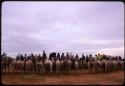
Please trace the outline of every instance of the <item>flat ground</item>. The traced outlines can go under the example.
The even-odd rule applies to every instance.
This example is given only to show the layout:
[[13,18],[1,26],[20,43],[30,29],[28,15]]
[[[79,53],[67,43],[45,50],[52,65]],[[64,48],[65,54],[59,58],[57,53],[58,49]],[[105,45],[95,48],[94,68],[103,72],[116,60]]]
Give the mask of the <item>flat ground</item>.
[[72,73],[68,74],[47,74],[41,75],[25,74],[2,74],[1,76],[2,84],[10,84],[15,85],[13,84],[20,85],[18,84],[29,85],[63,85],[61,84],[65,85],[69,84],[67,85],[120,85],[124,83],[124,71],[116,71],[118,72],[114,72],[106,74],[93,74],[82,72],[82,73],[80,72],[76,74]]

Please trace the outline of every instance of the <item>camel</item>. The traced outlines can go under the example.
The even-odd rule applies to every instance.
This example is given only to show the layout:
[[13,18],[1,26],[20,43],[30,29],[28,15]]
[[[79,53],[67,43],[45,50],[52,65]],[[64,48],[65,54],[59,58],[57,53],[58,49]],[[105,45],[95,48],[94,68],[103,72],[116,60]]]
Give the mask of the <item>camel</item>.
[[68,59],[67,64],[67,71],[70,71],[71,69],[71,65],[72,63],[70,59]]
[[33,71],[33,63],[31,59],[30,59],[26,61],[26,65],[25,70],[26,73],[32,73]]
[[93,69],[95,73],[101,73],[101,61],[99,60],[95,60],[94,63]]
[[64,63],[63,58],[60,62],[60,70],[63,71],[64,70],[63,63]]
[[49,72],[52,73],[52,65],[53,65],[52,61],[47,58],[46,57],[44,64],[45,68],[45,72],[51,71]]
[[93,72],[94,63],[95,62],[91,60],[89,61],[88,62],[88,71],[89,73]]
[[56,73],[59,73],[60,69],[60,60],[58,58],[56,61]]
[[75,66],[75,70],[78,70],[79,68],[79,64],[77,60],[76,59],[74,66]]
[[37,74],[45,73],[45,69],[43,65],[43,62],[41,61],[37,62],[36,63],[36,70]]

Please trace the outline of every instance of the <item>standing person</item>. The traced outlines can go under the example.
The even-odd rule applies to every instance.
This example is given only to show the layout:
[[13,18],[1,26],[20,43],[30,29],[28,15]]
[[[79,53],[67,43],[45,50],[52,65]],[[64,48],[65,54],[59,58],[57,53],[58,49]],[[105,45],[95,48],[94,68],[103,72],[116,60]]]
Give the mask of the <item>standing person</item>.
[[61,60],[60,59],[60,54],[58,52],[57,57],[57,59]]
[[27,54],[25,52],[24,57],[24,59],[27,59]]
[[84,54],[82,54],[82,55],[82,59],[84,62],[85,58]]
[[93,59],[92,54],[89,54],[89,60],[92,60]]
[[105,60],[106,59],[106,55],[104,54],[103,53],[102,58],[101,60]]
[[35,73],[35,68],[36,60],[35,55],[34,57],[33,53],[31,53],[31,57],[33,64],[33,70]]
[[41,55],[39,53],[38,60],[39,61],[43,60],[41,59]]
[[47,57],[45,51],[43,49],[43,59],[44,61]]
[[[26,71],[26,62],[28,57],[26,53],[24,55],[24,65],[23,70]],[[24,71],[24,73],[25,73],[25,72]]]
[[24,59],[24,57],[21,53],[20,58],[20,60],[23,61]]
[[63,52],[61,56],[61,61],[63,59],[64,61],[65,57]]
[[102,57],[99,53],[98,55],[98,59],[99,61]]
[[97,54],[95,56],[96,60],[99,60],[99,58]]
[[20,60],[19,59],[19,55],[16,56],[16,61]]
[[87,64],[88,63],[88,59],[89,59],[87,54],[86,59]]
[[76,53],[75,60],[77,60],[78,62],[79,58],[78,53],[77,55]]
[[69,59],[69,53],[67,51],[66,58]]

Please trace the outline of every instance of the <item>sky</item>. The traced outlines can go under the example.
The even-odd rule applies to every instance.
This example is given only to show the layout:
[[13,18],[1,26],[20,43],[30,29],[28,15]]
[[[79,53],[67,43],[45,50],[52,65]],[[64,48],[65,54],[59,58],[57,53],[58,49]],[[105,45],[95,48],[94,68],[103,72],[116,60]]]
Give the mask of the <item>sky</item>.
[[48,54],[51,52],[61,52],[59,53],[65,52],[63,53],[69,52],[75,55],[78,53],[80,57],[83,52],[85,56],[86,55],[88,54],[92,54],[94,55],[98,53],[111,55],[116,56],[120,56],[124,57],[124,3],[122,2],[105,2],[99,2],[75,1],[73,2],[69,1],[63,2],[65,1],[57,1],[59,2],[53,1],[54,2],[49,1],[45,2],[46,1],[32,1],[27,2],[21,1],[6,1],[2,3],[2,30],[2,39],[1,43],[2,47],[2,52],[6,52],[8,54],[7,55],[15,57],[18,53],[22,53],[22,54],[26,53],[29,54],[33,52],[35,54],[42,54],[43,49]]

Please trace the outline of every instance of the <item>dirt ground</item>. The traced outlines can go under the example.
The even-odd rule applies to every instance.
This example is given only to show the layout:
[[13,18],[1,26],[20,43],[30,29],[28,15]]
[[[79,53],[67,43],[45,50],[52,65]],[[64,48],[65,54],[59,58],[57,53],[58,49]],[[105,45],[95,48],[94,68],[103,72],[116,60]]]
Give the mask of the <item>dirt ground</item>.
[[63,74],[49,74],[45,75],[44,73],[44,75],[22,74],[2,74],[1,76],[2,84],[6,84],[17,85],[21,84],[22,85],[120,85],[124,83],[124,71],[116,71],[118,72],[114,72],[106,74],[93,74],[82,72],[82,73],[80,72],[76,74],[75,73]]

